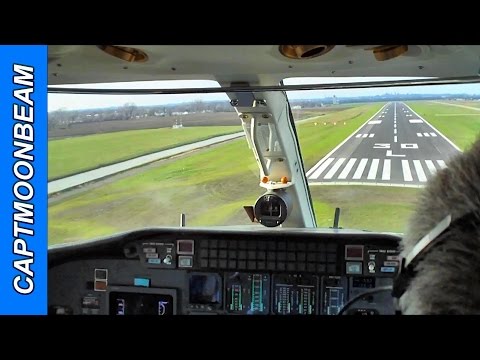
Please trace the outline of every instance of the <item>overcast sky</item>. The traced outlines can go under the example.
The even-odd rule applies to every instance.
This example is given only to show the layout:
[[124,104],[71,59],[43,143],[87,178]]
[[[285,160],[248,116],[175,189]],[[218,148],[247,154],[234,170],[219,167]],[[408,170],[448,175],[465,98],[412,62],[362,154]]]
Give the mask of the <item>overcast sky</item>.
[[[208,94],[162,95],[88,95],[66,94],[48,94],[48,111],[53,111],[63,107],[70,110],[76,109],[97,108],[116,106],[120,106],[128,102],[133,102],[138,106],[151,105],[160,105],[164,104],[195,101],[200,99],[204,101],[219,100],[228,100],[227,94],[221,93]],[[414,93],[423,94],[459,93],[476,94],[480,93],[480,84],[466,84],[460,85],[427,86],[380,88],[333,90],[292,91],[288,93],[289,99],[308,99],[335,96],[339,97],[360,96],[373,96],[388,93],[408,94]],[[100,88],[118,89],[123,88],[187,88],[220,87],[217,82],[208,80],[177,80],[175,81],[158,81],[121,83],[99,84],[66,85],[63,87]],[[406,78],[388,78],[384,77],[370,78],[362,77],[340,78],[291,78],[284,81],[285,85],[304,84],[373,81],[385,81],[393,79],[401,80]]]

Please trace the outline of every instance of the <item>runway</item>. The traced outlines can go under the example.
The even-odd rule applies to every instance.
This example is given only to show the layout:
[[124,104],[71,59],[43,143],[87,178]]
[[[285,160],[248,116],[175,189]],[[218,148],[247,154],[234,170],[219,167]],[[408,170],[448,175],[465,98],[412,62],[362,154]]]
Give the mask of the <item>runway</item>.
[[385,105],[363,125],[310,169],[306,174],[310,185],[368,185],[414,187],[423,187],[426,183],[438,170],[447,166],[449,159],[460,153],[460,149],[418,114],[402,102],[390,102]]

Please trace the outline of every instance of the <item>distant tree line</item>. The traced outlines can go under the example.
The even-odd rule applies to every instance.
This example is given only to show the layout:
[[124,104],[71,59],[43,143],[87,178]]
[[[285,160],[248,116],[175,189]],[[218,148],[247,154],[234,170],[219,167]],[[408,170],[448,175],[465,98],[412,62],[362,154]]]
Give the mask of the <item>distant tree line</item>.
[[[48,125],[49,129],[62,128],[67,128],[76,123],[110,121],[117,120],[132,121],[147,117],[157,117],[174,116],[195,113],[226,112],[231,112],[235,111],[228,101],[203,101],[199,99],[192,102],[175,104],[148,106],[138,106],[132,102],[127,103],[119,107],[100,108],[94,109],[70,110],[63,108],[48,113]],[[373,96],[341,97],[328,97],[313,99],[292,99],[290,103],[292,107],[311,108],[329,106],[336,104],[370,102],[400,100],[398,101],[417,100],[429,100],[440,99],[447,100],[451,99],[480,100],[480,95],[462,94],[384,94]]]
[[173,116],[183,114],[197,113],[226,112],[233,112],[234,110],[228,101],[221,101],[205,102],[201,100],[197,100],[188,103],[160,105],[152,106],[137,106],[134,102],[127,103],[120,107],[99,108],[95,109],[70,110],[63,108],[48,113],[48,125],[49,129],[60,128],[67,128],[76,123],[95,122],[119,120],[132,121],[147,117],[158,117]]

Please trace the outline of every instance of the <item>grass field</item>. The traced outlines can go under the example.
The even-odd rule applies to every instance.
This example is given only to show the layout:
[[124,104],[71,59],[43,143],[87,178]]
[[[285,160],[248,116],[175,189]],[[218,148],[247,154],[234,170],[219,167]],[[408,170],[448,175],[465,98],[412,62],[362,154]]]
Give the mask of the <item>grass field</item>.
[[[71,197],[49,207],[49,244],[72,240],[85,239],[146,226],[177,226],[180,212],[185,212],[187,216],[187,226],[229,224],[250,224],[249,220],[243,210],[243,205],[252,205],[262,191],[258,184],[258,168],[245,140],[239,139],[213,148],[199,151],[192,155],[166,161],[160,166]],[[383,104],[372,104],[321,116],[321,122],[314,119],[298,126],[298,132],[307,169],[356,129],[379,109]],[[333,194],[352,190],[346,187],[315,187],[312,191],[319,226],[330,226],[334,207],[339,206],[345,210],[342,214],[342,226],[381,230],[401,230],[402,217],[397,216],[393,221],[377,215],[389,212],[384,208],[374,210],[372,218],[367,215],[355,222],[367,195],[368,189],[357,189],[358,196],[350,200],[332,197]],[[385,201],[389,188],[383,192],[375,191],[375,196],[368,198],[373,207]],[[391,210],[396,206],[390,204]]]
[[414,188],[401,188],[361,186],[311,186],[310,189],[313,201],[318,227],[331,227],[333,224],[334,213],[336,206],[341,209],[339,226],[345,228],[394,232],[403,232],[416,203],[419,194],[421,190]]
[[460,100],[456,101],[442,101],[442,102],[448,103],[461,105],[473,107],[478,108],[480,108],[480,101],[463,101]]
[[331,150],[340,143],[380,109],[385,103],[379,103],[377,104],[367,104],[317,118],[298,125],[297,132],[299,139],[306,172],[317,162]]
[[[147,226],[178,226],[180,212],[186,212],[187,226],[234,225],[251,224],[243,209],[243,205],[251,205],[263,191],[258,185],[258,168],[245,140],[241,139],[198,151],[193,154],[161,162],[159,166],[144,170],[140,169],[135,174],[77,194],[49,206],[49,244],[96,237]],[[332,227],[335,207],[341,207],[340,227],[381,231],[403,232],[421,189],[360,186],[310,186],[318,227]],[[325,114],[297,126],[306,171],[339,143],[353,132],[383,105],[379,103],[363,105]],[[464,150],[473,142],[480,129],[480,117],[472,116],[477,111],[427,102],[410,102],[410,106]],[[163,143],[156,136],[154,143]]]
[[234,110],[228,112],[196,113],[182,115],[160,116],[150,116],[137,119],[100,121],[72,123],[65,127],[56,127],[48,129],[48,140],[67,138],[105,133],[109,133],[125,131],[151,129],[170,128],[180,121],[184,127],[219,126],[230,126],[239,124],[238,116]]
[[[241,206],[252,204],[261,193],[258,183],[258,168],[245,140],[240,138],[212,149],[201,150],[192,155],[172,160],[161,166],[72,197],[67,200],[49,207],[49,243],[63,242],[69,240],[87,238],[145,226],[178,226],[180,212],[186,213],[187,225],[211,225],[221,223],[232,223],[231,218],[235,218],[235,223],[248,223],[248,219]],[[216,211],[207,212],[208,208]]]
[[407,102],[406,104],[410,106],[416,112],[427,120],[431,124],[457,145],[460,149],[465,150],[473,143],[480,133],[480,111],[453,106],[440,104],[431,102]]
[[82,136],[49,141],[48,146],[49,155],[48,160],[48,179],[52,180],[114,163],[150,153],[210,138],[216,136],[241,131],[241,126],[212,126],[210,127],[192,127],[177,129],[168,128],[125,131],[103,134]]
[[292,109],[292,113],[295,120],[296,121],[315,116],[319,115],[322,116],[345,110],[356,106],[357,105],[343,104],[342,105],[338,105],[312,108]]

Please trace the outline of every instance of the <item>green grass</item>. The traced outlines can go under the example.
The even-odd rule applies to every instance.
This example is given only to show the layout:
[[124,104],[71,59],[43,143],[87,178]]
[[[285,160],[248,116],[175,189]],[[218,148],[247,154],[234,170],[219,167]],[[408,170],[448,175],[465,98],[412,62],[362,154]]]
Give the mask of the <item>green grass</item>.
[[306,172],[310,168],[330,151],[364,123],[381,108],[385,104],[367,104],[319,117],[298,125],[297,132],[301,147],[302,155]]
[[[240,224],[248,224],[249,220],[242,207],[244,205],[251,205],[262,192],[258,184],[258,168],[245,139],[238,139],[211,149],[204,149],[192,155],[167,161],[164,165],[137,174],[72,197],[59,203],[49,206],[49,243],[52,244],[69,240],[86,239],[93,236],[99,236],[146,226],[178,226],[180,212],[185,212],[187,225]],[[88,219],[88,227],[77,226],[76,221]]]
[[346,228],[380,231],[397,232],[401,233],[405,231],[405,227],[414,208],[421,189],[411,188],[402,188],[371,186],[310,186],[318,227],[331,227],[333,224],[334,212],[336,207],[340,207],[341,211],[339,226]]
[[164,128],[158,129],[134,130],[76,137],[49,141],[48,174],[49,180],[55,179],[129,159],[150,153],[210,138],[215,136],[241,131],[241,126],[216,126],[206,127],[191,127],[179,129]]
[[[208,149],[203,149],[191,155],[165,161],[159,166],[70,197],[63,201],[49,206],[49,244],[96,237],[147,226],[178,226],[179,214],[185,211],[187,226],[235,225],[252,224],[243,209],[243,205],[252,205],[263,191],[258,185],[259,178],[258,169],[252,153],[243,138]],[[386,231],[402,231],[415,198],[416,190],[357,186],[311,186],[312,196],[319,226],[328,227],[332,225],[334,208],[338,206],[342,208],[340,227]],[[321,117],[321,122],[314,120],[297,125],[300,142],[307,166],[311,166],[356,129],[380,108],[382,103],[357,107]]]
[[[440,104],[431,102],[406,102],[412,109],[425,119],[453,142],[462,150],[466,150],[476,139],[480,132],[480,111],[453,106]],[[461,114],[473,114],[477,116],[462,116]],[[451,114],[460,114],[456,116],[444,116]]]
[[478,108],[480,108],[480,101],[443,101],[447,103],[448,103],[461,105],[473,107]]

